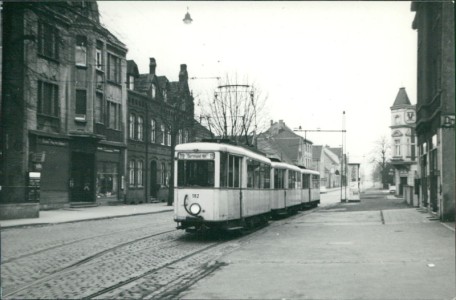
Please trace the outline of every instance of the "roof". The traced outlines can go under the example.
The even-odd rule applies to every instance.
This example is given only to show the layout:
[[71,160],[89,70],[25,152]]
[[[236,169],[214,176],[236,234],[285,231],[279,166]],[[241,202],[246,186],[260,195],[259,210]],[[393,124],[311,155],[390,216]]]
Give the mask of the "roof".
[[293,161],[279,146],[276,140],[272,138],[268,137],[264,134],[260,134],[257,139],[257,148],[261,151],[265,153],[268,157],[278,159],[283,162],[292,163],[293,163]]
[[392,107],[402,106],[406,105],[405,106],[411,105],[411,103],[406,92],[404,87],[401,87],[397,95],[393,105]]
[[340,158],[342,157],[342,148],[338,147],[329,147],[329,150],[335,154]]
[[148,74],[140,74],[138,78],[135,81],[135,90],[139,92],[146,93],[146,95],[149,91],[153,80],[154,75]]
[[134,60],[127,60],[127,74],[134,75],[132,76],[138,77],[139,75],[139,73],[137,65]]

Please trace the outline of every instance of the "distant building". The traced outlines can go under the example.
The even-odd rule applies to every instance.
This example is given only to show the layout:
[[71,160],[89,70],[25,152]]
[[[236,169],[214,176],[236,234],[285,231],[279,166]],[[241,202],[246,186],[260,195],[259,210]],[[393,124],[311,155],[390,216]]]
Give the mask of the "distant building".
[[414,188],[419,186],[418,175],[415,126],[416,116],[415,105],[412,105],[404,88],[402,86],[399,90],[395,100],[391,108],[391,123],[390,127],[391,131],[392,153],[391,164],[395,169],[395,175],[396,195],[405,196],[408,203],[418,205],[419,189]]
[[[77,203],[93,204],[123,201],[125,168],[124,161],[126,145],[125,127],[126,121],[126,46],[100,24],[97,3],[84,1],[68,2],[3,2],[3,59],[2,124],[2,160],[3,165],[1,217],[13,218],[37,216],[39,207],[46,209],[68,206]],[[39,193],[30,192],[31,178],[38,180]]]
[[317,145],[313,145],[313,165],[312,169],[320,172],[320,186],[328,188],[340,187],[341,183],[342,167],[342,161],[340,156],[338,155],[342,153],[341,148],[331,148],[328,146]]
[[455,220],[455,85],[454,2],[448,1],[413,1],[411,9],[416,12],[412,27],[417,30],[418,38],[417,86],[416,125],[419,153],[419,161],[421,177],[421,187],[420,204],[431,212],[436,214],[443,221]]
[[282,161],[290,163],[309,169],[312,167],[312,142],[298,135],[284,123],[282,119],[276,122],[271,121],[271,126],[264,132],[258,135],[257,142],[258,149],[270,156],[274,156]]

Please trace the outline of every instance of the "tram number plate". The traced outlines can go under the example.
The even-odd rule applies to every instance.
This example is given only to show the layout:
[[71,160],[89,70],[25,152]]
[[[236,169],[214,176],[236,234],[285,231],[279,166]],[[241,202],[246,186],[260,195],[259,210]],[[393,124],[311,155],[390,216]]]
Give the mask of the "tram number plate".
[[196,199],[199,198],[199,194],[192,194],[192,198]]

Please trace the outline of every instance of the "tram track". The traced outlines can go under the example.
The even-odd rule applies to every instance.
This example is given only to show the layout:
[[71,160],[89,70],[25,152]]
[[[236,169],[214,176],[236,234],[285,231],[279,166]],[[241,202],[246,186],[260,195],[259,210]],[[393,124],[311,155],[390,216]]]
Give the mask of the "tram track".
[[[23,291],[51,280],[62,276],[79,268],[97,259],[102,257],[107,254],[136,243],[167,234],[174,232],[178,233],[176,229],[164,231],[157,233],[151,234],[147,236],[141,237],[109,248],[84,258],[70,265],[62,267],[51,272],[47,274],[42,278],[29,283],[22,286],[9,293],[5,293],[2,297],[7,298]],[[148,248],[144,248],[145,251]]]
[[134,230],[151,228],[149,227],[151,226],[143,226],[143,227],[131,229],[117,231],[99,235],[89,237],[75,240],[61,244],[45,248],[43,248],[33,252],[27,253],[17,256],[1,260],[1,265],[7,264],[21,259],[29,257],[49,251],[70,246],[78,243],[96,239],[112,236],[118,235],[119,233],[123,233]]

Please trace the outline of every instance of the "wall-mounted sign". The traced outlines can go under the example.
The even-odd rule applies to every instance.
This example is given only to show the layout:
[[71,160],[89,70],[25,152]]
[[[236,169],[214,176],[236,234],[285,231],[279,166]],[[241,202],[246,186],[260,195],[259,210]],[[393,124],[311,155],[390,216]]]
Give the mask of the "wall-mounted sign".
[[405,122],[409,124],[411,123],[415,123],[416,119],[416,115],[414,110],[407,110],[405,113]]
[[187,160],[212,160],[215,158],[215,154],[211,152],[211,153],[204,153],[197,152],[199,153],[180,152],[178,155],[179,160],[180,159]]

